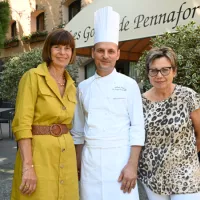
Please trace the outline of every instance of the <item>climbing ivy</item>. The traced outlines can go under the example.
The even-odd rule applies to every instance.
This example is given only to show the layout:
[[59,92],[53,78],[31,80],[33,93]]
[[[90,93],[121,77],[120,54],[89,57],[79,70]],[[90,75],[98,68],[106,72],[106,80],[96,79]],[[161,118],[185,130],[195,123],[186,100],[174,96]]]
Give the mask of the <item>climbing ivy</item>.
[[4,45],[4,42],[7,31],[9,26],[10,16],[10,10],[9,3],[6,1],[1,1],[0,4],[0,47],[1,49]]

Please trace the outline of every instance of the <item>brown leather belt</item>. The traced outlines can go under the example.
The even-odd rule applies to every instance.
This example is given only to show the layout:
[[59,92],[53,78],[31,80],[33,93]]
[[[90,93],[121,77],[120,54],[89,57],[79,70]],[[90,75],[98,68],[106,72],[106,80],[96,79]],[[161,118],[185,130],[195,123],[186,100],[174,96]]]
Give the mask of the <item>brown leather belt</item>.
[[32,134],[35,135],[51,135],[57,137],[61,136],[63,134],[67,134],[69,130],[67,127],[67,125],[63,124],[54,124],[49,126],[37,125],[32,125]]

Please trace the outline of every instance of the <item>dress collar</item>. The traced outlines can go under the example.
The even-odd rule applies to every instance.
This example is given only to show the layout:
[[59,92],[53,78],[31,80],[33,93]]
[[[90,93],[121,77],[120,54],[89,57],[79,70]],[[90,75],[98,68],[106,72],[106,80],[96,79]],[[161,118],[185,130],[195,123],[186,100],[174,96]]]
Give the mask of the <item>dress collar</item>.
[[[46,64],[46,62],[44,62],[39,65],[38,66],[35,70],[35,73],[41,75],[41,76],[45,76],[47,80],[48,79],[52,79],[52,78],[48,70],[48,68]],[[68,83],[68,85],[74,83],[73,79],[71,77],[67,71],[65,69],[65,77]]]

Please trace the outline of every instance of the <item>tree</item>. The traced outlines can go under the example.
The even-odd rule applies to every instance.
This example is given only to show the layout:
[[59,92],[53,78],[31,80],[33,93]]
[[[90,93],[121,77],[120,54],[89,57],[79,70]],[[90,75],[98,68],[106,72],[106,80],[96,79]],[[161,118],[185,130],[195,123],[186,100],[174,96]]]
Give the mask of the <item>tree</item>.
[[4,46],[4,42],[7,31],[9,26],[10,16],[10,10],[8,2],[4,1],[1,1],[0,4],[0,48]]
[[[200,26],[198,26],[193,22],[191,22],[187,25],[177,27],[176,33],[170,33],[166,32],[164,35],[155,37],[151,40],[152,44],[152,47],[159,47],[166,46],[170,47],[174,50],[177,55],[178,61],[178,72],[177,76],[174,81],[175,83],[189,87],[193,89],[200,94]],[[144,87],[145,89],[149,89],[151,87],[148,80],[146,73],[145,63],[145,59],[148,52],[146,51],[140,58],[136,66],[139,74],[139,79],[143,81]]]
[[[17,56],[15,56],[9,59],[4,65],[4,69],[0,74],[0,99],[4,100],[8,100],[12,102],[13,104],[15,103],[18,87],[19,81],[23,74],[30,69],[36,67],[41,63],[42,63],[41,51],[43,50],[36,48],[28,52],[23,53]],[[74,81],[78,76],[78,67],[75,63],[74,65],[68,66],[67,69],[71,76]]]

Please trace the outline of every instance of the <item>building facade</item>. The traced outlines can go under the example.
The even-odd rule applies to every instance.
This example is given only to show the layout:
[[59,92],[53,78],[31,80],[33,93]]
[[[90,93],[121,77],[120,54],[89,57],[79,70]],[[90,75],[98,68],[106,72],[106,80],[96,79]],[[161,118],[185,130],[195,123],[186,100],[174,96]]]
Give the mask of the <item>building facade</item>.
[[[10,22],[8,31],[6,37],[4,48],[0,50],[0,62],[3,63],[7,59],[18,54],[29,51],[34,48],[42,48],[44,40],[49,32],[58,27],[62,27],[66,24],[82,9],[89,4],[93,2],[92,0],[57,0],[58,1],[51,0],[45,1],[47,0],[8,0],[10,7]],[[78,76],[77,83],[93,75],[95,71],[95,66],[93,61],[91,57],[83,57],[77,56],[76,63],[78,67]],[[132,65],[129,61],[121,61],[118,62],[116,67],[118,71],[127,75],[130,75],[131,71],[130,68]]]
[[[83,0],[85,1],[77,0],[56,0],[58,1],[51,0],[45,1],[47,0],[8,0],[10,7],[10,22],[9,27],[3,49],[0,49],[0,62],[3,63],[7,59],[18,54],[29,51],[34,48],[42,48],[45,39],[47,35],[51,31],[56,28],[63,28],[65,24],[69,22],[82,8],[92,2],[89,0]],[[77,63],[82,64],[85,59],[77,56]],[[84,77],[83,75],[79,77]]]

